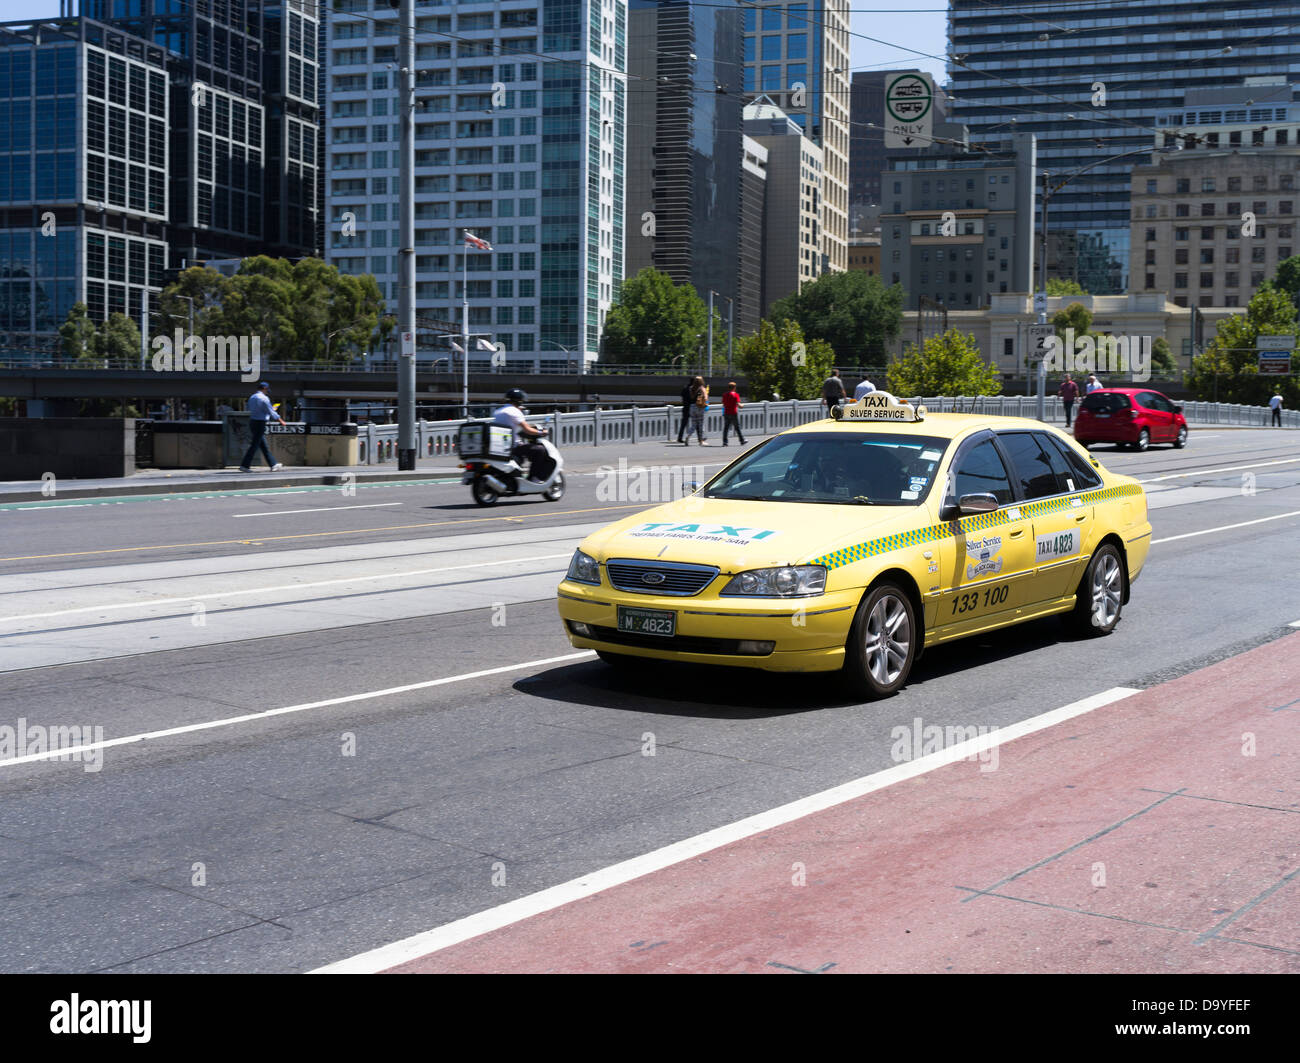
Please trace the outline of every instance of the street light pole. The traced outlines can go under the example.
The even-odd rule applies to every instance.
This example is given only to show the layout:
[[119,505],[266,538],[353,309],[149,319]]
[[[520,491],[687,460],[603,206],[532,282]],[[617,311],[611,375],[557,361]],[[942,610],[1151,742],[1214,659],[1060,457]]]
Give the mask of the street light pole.
[[708,341],[707,374],[710,379],[712,376],[713,354],[713,326],[714,304],[714,291],[710,289],[708,303]]
[[399,78],[401,82],[398,205],[400,224],[398,329],[402,336],[398,370],[398,469],[409,472],[416,468],[415,375],[415,333],[414,170],[414,39],[415,25],[414,0],[400,0]]

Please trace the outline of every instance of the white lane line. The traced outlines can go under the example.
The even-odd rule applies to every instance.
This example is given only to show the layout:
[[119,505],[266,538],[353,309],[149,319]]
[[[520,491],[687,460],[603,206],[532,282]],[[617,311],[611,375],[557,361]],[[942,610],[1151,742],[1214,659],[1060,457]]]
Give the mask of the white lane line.
[[1293,463],[1300,461],[1300,458],[1271,461],[1196,470],[1145,479],[1138,479],[1141,484],[1153,483],[1178,478],[1269,466]]
[[1294,621],[1296,622],[1292,622],[1287,626],[1293,627],[1300,628],[1300,620]]
[[1135,688],[1117,687],[915,760],[869,775],[564,883],[371,951],[318,968],[310,973],[375,973],[446,948],[644,876],[718,848],[927,773],[990,748],[1061,723],[1140,692]]
[[1152,540],[1152,545],[1164,543],[1254,525],[1279,519],[1300,516],[1300,510],[1281,514],[1209,529]]
[[284,516],[323,512],[330,512],[368,508],[380,508],[404,505],[404,502],[390,502],[390,503],[358,505],[275,511],[266,511],[262,512],[231,515],[235,518],[257,517],[264,516]]
[[85,752],[228,726],[321,708],[379,698],[530,668],[595,657],[594,651],[581,651],[576,653],[524,662],[453,676],[275,709],[144,733],[80,745],[49,750],[0,761],[0,768],[62,757],[72,757]]
[[111,610],[150,608],[155,606],[187,603],[231,597],[294,591],[376,580],[419,576],[510,564],[538,562],[572,557],[572,551],[563,553],[522,558],[510,558],[486,562],[368,575],[267,587],[258,587],[202,594],[80,607],[41,613],[0,616],[0,624]]

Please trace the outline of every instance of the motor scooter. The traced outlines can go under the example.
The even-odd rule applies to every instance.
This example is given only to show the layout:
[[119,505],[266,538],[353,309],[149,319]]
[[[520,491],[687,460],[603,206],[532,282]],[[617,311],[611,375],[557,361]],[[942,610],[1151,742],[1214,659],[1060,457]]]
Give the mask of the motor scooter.
[[545,450],[554,467],[543,481],[535,481],[528,478],[513,449],[507,456],[486,448],[477,456],[469,456],[462,441],[462,455],[465,459],[462,483],[470,485],[473,499],[479,506],[492,506],[502,497],[540,495],[546,501],[557,501],[564,495],[563,457],[548,437],[544,434],[534,438]]

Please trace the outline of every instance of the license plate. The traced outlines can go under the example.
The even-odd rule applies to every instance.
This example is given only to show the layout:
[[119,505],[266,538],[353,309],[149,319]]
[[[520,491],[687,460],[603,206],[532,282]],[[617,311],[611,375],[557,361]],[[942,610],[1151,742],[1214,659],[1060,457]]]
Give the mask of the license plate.
[[671,637],[675,635],[675,612],[667,611],[619,606],[617,613],[618,631],[635,634]]
[[1109,418],[1111,413],[1107,412],[1099,412],[1094,415],[1099,418]]

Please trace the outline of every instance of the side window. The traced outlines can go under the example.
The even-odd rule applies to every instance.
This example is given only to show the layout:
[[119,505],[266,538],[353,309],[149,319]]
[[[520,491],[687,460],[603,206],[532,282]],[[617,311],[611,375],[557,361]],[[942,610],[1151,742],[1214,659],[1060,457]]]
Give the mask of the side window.
[[953,475],[953,498],[958,499],[965,494],[990,493],[996,497],[1000,506],[1010,504],[1014,498],[1006,468],[992,440],[986,440],[973,447],[959,460]]
[[1066,483],[1069,471],[1058,454],[1054,460],[1038,441],[1035,434],[1028,432],[1010,432],[998,436],[1010,458],[1014,475],[1019,483],[1025,500],[1032,500],[1062,493],[1070,490]]
[[1150,392],[1145,392],[1137,394],[1136,398],[1138,405],[1148,409],[1159,410],[1158,400],[1156,395]]
[[1071,490],[1085,490],[1100,486],[1102,482],[1101,478],[1088,461],[1076,452],[1068,444],[1049,434],[1046,438],[1063,454],[1072,474],[1075,487]]

